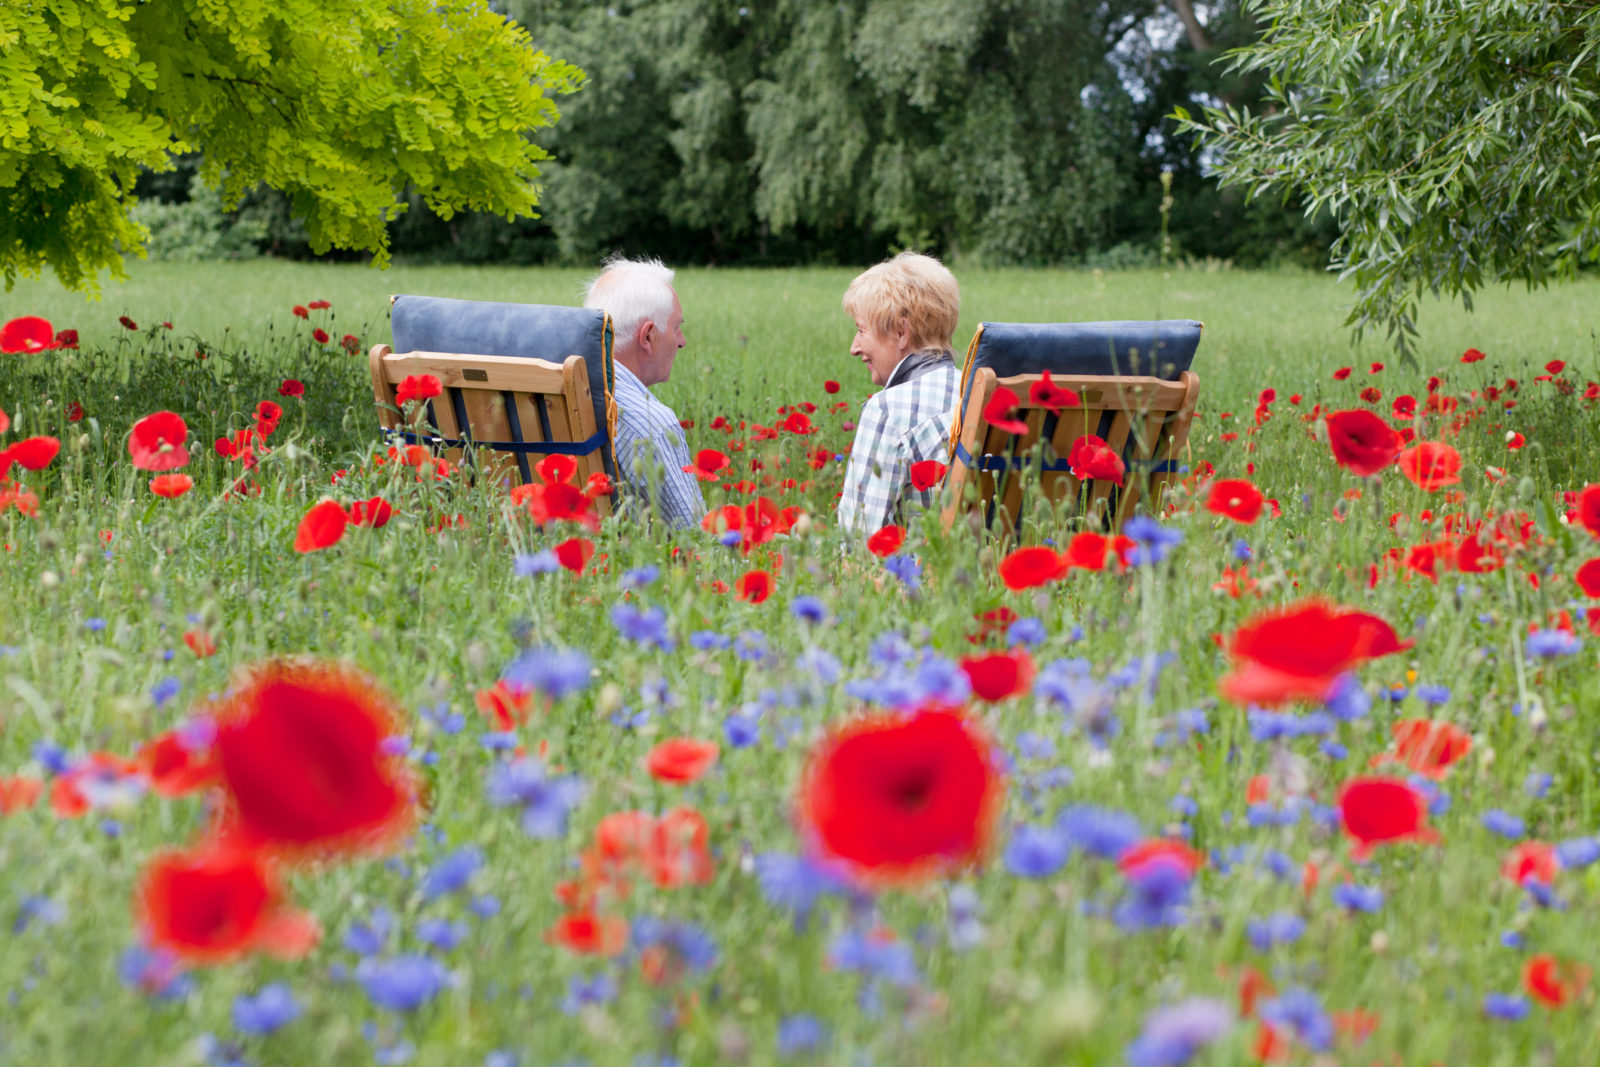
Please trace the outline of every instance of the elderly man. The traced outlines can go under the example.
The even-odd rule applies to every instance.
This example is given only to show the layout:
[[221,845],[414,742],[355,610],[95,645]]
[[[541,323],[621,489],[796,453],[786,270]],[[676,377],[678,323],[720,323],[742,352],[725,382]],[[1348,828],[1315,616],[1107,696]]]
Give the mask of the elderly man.
[[693,464],[684,434],[675,413],[651,394],[650,387],[668,380],[678,350],[685,345],[682,308],[673,287],[674,272],[657,260],[611,258],[586,290],[584,307],[604,310],[612,319],[614,334],[615,397],[619,412],[614,447],[619,473],[628,488],[646,502],[671,529],[694,527],[705,514],[705,503],[697,479],[682,469]]

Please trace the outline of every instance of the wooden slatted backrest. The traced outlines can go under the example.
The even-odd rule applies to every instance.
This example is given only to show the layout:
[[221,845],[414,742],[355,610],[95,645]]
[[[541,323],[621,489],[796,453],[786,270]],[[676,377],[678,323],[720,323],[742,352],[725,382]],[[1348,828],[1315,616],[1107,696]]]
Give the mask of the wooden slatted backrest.
[[[521,484],[534,480],[533,468],[542,457],[541,450],[514,446],[563,444],[578,445],[596,438],[597,430],[586,362],[582,356],[570,355],[560,364],[530,358],[421,352],[396,353],[383,343],[370,349],[369,359],[374,398],[385,431],[406,432],[396,402],[396,388],[408,376],[430,374],[444,386],[442,395],[427,402],[426,425],[421,428],[421,442],[458,464],[470,448],[480,473],[498,482]],[[578,485],[604,469],[599,445],[575,457]],[[609,497],[597,497],[595,504],[602,516],[610,511]]]
[[[1159,500],[1161,488],[1177,478],[1177,457],[1185,446],[1198,398],[1199,380],[1194,371],[1184,371],[1176,382],[1152,377],[1051,376],[1052,385],[1077,393],[1082,405],[1055,413],[1029,400],[1031,388],[1043,378],[1034,374],[998,379],[990,368],[978,368],[973,376],[951,452],[943,523],[948,527],[963,510],[982,508],[988,523],[1009,532],[1022,520],[1025,485],[1035,483],[1048,501],[1061,503],[1083,515],[1099,513],[1103,526],[1114,529],[1134,513],[1142,499]],[[1126,471],[1122,490],[1102,478],[1083,485],[1065,466],[1074,442],[1088,434],[1101,437],[1124,461]],[[990,424],[983,413],[1000,387],[1009,388],[1020,400],[1012,417],[1026,424],[1027,432],[1018,435]]]

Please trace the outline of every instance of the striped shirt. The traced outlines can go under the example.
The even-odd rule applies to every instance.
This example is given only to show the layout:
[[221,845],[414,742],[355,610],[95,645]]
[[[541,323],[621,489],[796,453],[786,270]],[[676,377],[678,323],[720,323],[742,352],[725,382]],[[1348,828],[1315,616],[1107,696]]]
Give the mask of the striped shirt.
[[910,357],[898,365],[887,386],[866,401],[860,415],[837,513],[838,527],[858,537],[867,537],[886,525],[902,521],[902,504],[910,499],[926,507],[932,506],[937,490],[917,491],[910,484],[910,465],[927,459],[946,460],[948,439],[959,394],[960,374],[952,358],[947,356],[913,379],[895,384]]
[[619,409],[614,449],[619,475],[632,496],[654,511],[670,529],[683,529],[697,526],[707,511],[697,478],[681,469],[693,463],[683,430],[673,410],[658,400],[628,368],[616,361],[613,393]]

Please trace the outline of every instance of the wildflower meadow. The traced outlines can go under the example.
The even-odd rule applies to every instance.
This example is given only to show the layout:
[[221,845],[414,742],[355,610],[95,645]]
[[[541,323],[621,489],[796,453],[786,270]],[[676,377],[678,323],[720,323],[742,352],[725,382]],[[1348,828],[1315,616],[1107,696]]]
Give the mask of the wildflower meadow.
[[[21,1064],[696,1064],[1561,1065],[1593,1062],[1600,879],[1600,755],[1595,738],[1600,621],[1600,365],[1592,278],[1541,293],[1485,292],[1474,315],[1430,306],[1413,365],[1339,329],[1346,292],[1324,277],[1215,271],[963,273],[963,343],[978,321],[1203,318],[1201,408],[1175,485],[1117,531],[1038,510],[1014,540],[927,512],[858,540],[839,534],[832,515],[866,382],[837,301],[850,271],[684,272],[687,347],[662,394],[684,422],[710,512],[704,528],[672,536],[598,510],[615,488],[552,455],[518,488],[380,434],[367,380],[367,346],[387,341],[386,292],[575,303],[576,273],[224,266],[142,266],[97,304],[25,283],[6,297],[0,342],[0,1061]],[[421,376],[401,389],[407,415],[440,384]],[[1098,477],[1123,478],[1117,454],[1087,446]]]

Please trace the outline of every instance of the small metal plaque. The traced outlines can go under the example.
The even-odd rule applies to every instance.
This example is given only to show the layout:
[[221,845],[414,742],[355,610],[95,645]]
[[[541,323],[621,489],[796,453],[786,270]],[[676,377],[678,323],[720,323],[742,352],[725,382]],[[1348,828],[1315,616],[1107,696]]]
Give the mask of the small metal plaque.
[[463,378],[468,381],[481,382],[488,382],[488,377],[487,372],[480,369],[471,368],[462,370]]

